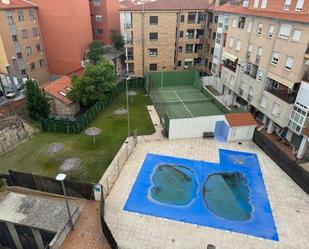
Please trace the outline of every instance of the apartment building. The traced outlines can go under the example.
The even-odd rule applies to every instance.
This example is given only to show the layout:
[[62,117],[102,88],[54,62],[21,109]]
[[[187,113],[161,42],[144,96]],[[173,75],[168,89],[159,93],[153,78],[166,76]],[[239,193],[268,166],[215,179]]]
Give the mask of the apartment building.
[[120,5],[119,0],[90,0],[89,2],[90,8],[91,20],[93,39],[102,41],[104,45],[109,45],[112,43],[111,36],[111,30],[115,30],[120,31],[120,24],[119,11]]
[[7,74],[20,80],[23,78],[28,77],[36,80],[40,83],[46,82],[49,76],[48,65],[46,60],[37,11],[37,6],[29,2],[20,0],[1,0],[0,3],[0,73]]
[[90,12],[89,1],[87,0],[54,0],[50,1],[42,0],[30,0],[30,2],[37,5],[38,13],[44,45],[50,73],[56,75],[66,75],[80,68],[84,57],[85,50],[87,50],[92,40],[92,36]]
[[[300,123],[300,115],[305,115],[304,108],[301,103],[295,102],[297,96],[305,91],[306,87],[300,87],[301,82],[308,82],[308,64],[309,18],[308,14],[309,2],[302,0],[282,0],[278,1],[254,0],[251,1],[243,1],[242,5],[237,5],[226,4],[215,8],[215,12],[219,14],[218,20],[228,20],[225,44],[220,44],[219,48],[222,52],[221,59],[222,63],[212,67],[214,71],[217,70],[217,79],[212,79],[209,83],[222,94],[221,101],[228,106],[238,105],[250,110],[267,128],[268,133],[276,133],[282,137],[286,138],[299,153],[299,157],[303,157],[300,152],[301,145],[309,142],[305,137],[307,122],[305,117]],[[218,24],[217,33],[221,32]]]
[[208,1],[200,0],[183,1],[181,0],[159,0],[154,2],[149,2],[141,4],[123,4],[124,7],[120,10],[121,29],[122,34],[125,40],[127,51],[127,71],[134,76],[140,77],[149,71],[155,71],[181,69],[195,67],[203,72],[204,64],[203,58],[206,23],[206,10],[209,5]]

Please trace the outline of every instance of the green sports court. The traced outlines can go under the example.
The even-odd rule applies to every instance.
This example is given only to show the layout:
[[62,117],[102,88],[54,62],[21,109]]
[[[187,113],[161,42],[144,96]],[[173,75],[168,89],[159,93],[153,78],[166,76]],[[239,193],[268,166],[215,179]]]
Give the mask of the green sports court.
[[200,78],[198,72],[194,71],[174,71],[172,72],[153,72],[148,74],[146,84],[147,91],[157,111],[161,117],[165,116],[169,119],[190,118],[206,116],[223,115],[229,111],[219,103],[208,93],[202,88]]

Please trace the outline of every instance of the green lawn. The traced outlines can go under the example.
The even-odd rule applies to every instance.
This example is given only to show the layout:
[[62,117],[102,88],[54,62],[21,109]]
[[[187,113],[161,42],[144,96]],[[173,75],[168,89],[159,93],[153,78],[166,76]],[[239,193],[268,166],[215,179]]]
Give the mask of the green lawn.
[[[112,112],[121,107],[126,108],[126,102],[125,93],[122,93],[119,97],[114,100],[112,104],[93,121],[89,126],[94,126],[102,129],[102,134],[96,138],[96,143],[94,144],[91,138],[82,133],[75,135],[52,133],[41,133],[28,142],[18,147],[14,150],[0,158],[0,172],[5,172],[9,169],[54,177],[59,171],[59,167],[65,159],[72,157],[77,157],[81,159],[81,165],[70,174],[71,179],[84,182],[97,182],[100,178],[118,151],[127,136],[127,115],[116,115]],[[139,93],[133,97],[133,104],[130,100],[130,118],[131,130],[138,129],[138,134],[151,134],[155,131],[150,118],[146,106],[151,103],[148,97],[144,95],[144,90],[138,88],[133,90]],[[47,148],[52,143],[64,143],[64,148],[54,156],[46,152]]]

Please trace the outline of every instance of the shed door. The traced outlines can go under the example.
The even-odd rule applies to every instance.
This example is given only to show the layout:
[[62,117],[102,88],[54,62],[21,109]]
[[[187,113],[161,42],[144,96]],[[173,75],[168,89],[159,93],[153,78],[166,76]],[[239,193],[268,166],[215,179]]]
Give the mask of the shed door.
[[13,240],[6,224],[7,223],[1,222],[0,223],[0,248],[5,248],[16,249],[16,248],[15,244]]

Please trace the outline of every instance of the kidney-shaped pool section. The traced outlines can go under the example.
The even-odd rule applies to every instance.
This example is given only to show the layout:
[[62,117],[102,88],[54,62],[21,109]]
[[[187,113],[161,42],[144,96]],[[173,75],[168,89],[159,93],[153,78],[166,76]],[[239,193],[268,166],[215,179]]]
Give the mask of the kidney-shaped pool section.
[[182,206],[187,204],[191,202],[195,198],[197,191],[198,184],[194,173],[192,170],[186,167],[178,165],[161,164],[156,167],[151,177],[152,185],[150,189],[151,200],[152,199],[163,204]]
[[209,210],[215,214],[221,217],[232,220],[241,221],[245,221],[251,218],[252,207],[249,202],[250,198],[250,193],[245,176],[243,174],[236,172],[224,172],[220,173],[216,173],[209,175],[204,183],[203,188],[203,198]]

